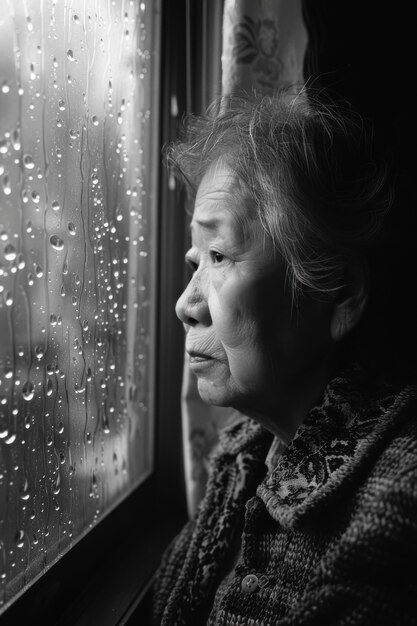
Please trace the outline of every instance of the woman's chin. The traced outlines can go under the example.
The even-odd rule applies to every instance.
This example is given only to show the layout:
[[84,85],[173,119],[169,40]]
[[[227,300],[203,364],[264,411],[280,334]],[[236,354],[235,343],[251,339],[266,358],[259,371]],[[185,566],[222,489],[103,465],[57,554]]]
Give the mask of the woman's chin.
[[199,375],[197,384],[199,395],[203,401],[209,404],[217,406],[233,406],[233,394],[229,392],[227,387],[224,383],[220,384],[212,380],[201,375]]

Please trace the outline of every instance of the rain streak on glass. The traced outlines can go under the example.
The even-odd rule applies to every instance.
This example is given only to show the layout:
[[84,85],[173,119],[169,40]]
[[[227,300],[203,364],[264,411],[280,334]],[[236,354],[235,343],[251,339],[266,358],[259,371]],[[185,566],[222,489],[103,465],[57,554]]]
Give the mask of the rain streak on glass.
[[159,0],[152,3],[128,0],[15,1],[1,2],[0,25],[0,336],[0,615],[29,584],[145,478],[153,468],[153,397],[156,239],[155,192],[158,151],[149,148],[157,133],[157,83],[154,70],[158,65],[155,20],[160,18]]

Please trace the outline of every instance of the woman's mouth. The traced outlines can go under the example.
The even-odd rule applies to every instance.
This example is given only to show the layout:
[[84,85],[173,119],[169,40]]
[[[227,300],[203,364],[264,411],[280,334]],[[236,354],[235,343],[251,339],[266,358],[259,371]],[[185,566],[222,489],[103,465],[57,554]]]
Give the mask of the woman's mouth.
[[193,351],[188,352],[189,356],[189,360],[190,366],[194,369],[198,369],[206,366],[214,361],[213,357],[206,354]]

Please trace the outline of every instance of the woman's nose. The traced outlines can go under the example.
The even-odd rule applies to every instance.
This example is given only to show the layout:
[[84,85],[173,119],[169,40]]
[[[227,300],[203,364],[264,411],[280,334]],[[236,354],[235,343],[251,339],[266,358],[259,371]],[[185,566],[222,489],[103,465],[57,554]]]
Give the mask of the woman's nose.
[[185,325],[192,326],[199,324],[206,326],[211,324],[211,318],[207,301],[207,295],[204,283],[204,279],[202,275],[198,276],[195,273],[177,302],[175,309],[178,317]]

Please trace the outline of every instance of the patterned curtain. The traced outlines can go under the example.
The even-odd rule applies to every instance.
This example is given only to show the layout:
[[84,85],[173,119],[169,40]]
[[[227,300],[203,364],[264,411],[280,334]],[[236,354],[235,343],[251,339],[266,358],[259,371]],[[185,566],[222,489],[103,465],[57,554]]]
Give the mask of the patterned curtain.
[[[308,37],[302,14],[302,0],[225,0],[223,14],[223,32],[221,66],[222,70],[221,89],[223,94],[228,95],[237,90],[270,92],[281,85],[294,83],[304,80],[303,69]],[[239,418],[239,414],[231,409],[210,406],[201,401],[197,389],[195,376],[190,370],[185,359],[181,402],[182,406],[184,461],[187,499],[189,515],[193,515],[200,500],[204,494],[207,477],[209,455],[218,438],[219,430]]]
[[230,94],[236,88],[248,91],[256,90],[267,93],[282,85],[303,81],[304,58],[307,44],[307,33],[302,14],[302,0],[225,0],[223,23],[222,86],[223,94]]

